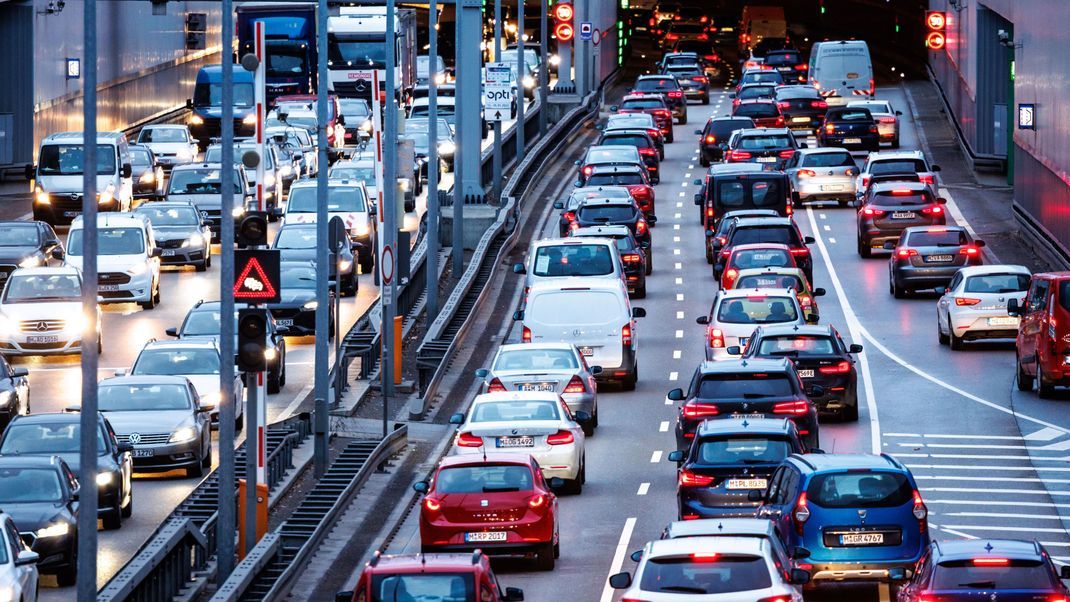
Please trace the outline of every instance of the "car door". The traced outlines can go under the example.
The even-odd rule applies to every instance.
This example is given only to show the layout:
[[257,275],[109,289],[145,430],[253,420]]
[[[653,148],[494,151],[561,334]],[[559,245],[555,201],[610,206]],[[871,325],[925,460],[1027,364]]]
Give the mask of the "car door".
[[1046,304],[1049,282],[1044,279],[1034,279],[1031,285],[1025,301],[1024,313],[1022,317],[1018,340],[1020,361],[1025,371],[1030,374],[1035,374],[1036,358],[1038,346],[1043,335],[1042,329],[1046,320]]
[[[20,566],[16,566],[14,570],[21,594],[23,600],[35,600],[37,595],[30,595],[37,592],[38,571],[35,564]],[[8,517],[4,522],[3,528],[7,539],[8,554],[13,565],[21,552],[30,550],[22,540],[12,520]]]
[[956,272],[951,281],[947,287],[945,292],[938,301],[938,309],[937,313],[939,328],[946,328],[949,333],[951,332],[951,326],[948,317],[952,296],[957,292],[964,279],[961,272]]

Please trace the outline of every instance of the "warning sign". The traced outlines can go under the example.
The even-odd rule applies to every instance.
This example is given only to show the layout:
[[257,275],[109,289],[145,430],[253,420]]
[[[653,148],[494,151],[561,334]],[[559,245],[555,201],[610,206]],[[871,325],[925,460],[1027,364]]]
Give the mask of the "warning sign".
[[233,288],[233,292],[235,301],[266,304],[271,303],[277,303],[281,300],[280,291],[280,251],[263,249],[255,250],[241,249],[235,251],[235,272],[236,276]]

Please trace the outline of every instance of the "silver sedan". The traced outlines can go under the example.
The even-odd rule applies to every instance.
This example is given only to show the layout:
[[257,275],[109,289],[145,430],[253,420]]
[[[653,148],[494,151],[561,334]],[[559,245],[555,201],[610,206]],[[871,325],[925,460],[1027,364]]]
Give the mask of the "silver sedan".
[[859,171],[850,152],[842,148],[824,147],[801,149],[785,164],[785,171],[790,179],[795,203],[817,201],[836,201],[843,207],[853,201],[856,195],[856,177]]
[[590,367],[574,345],[561,342],[502,345],[499,349],[489,369],[476,369],[476,376],[484,380],[481,392],[485,393],[511,391],[538,391],[558,393],[572,412],[583,411],[590,415],[590,420],[581,421],[585,434],[591,434],[598,423],[597,387],[595,377],[603,371],[599,366]]

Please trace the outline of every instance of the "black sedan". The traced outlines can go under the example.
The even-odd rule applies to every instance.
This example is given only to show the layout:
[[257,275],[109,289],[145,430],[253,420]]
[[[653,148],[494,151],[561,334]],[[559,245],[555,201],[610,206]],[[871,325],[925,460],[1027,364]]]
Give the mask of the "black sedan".
[[785,126],[793,130],[813,130],[821,125],[824,120],[828,110],[828,103],[813,86],[805,85],[789,85],[776,88],[774,99],[784,119]]
[[598,186],[596,187],[585,187],[575,188],[567,199],[563,201],[558,201],[553,204],[553,208],[561,211],[559,218],[559,236],[564,237],[568,235],[569,231],[580,227],[576,222],[576,213],[584,200],[596,198],[614,198],[624,200],[632,199],[632,195],[627,187],[621,186]]
[[878,151],[880,146],[880,137],[877,123],[868,109],[856,107],[838,107],[828,109],[823,122],[817,131],[817,138],[820,146],[836,146],[851,149],[867,150],[873,152]]
[[27,368],[16,368],[11,366],[4,357],[0,355],[0,433],[15,416],[30,414],[30,393]]
[[743,351],[743,358],[787,358],[794,363],[810,398],[817,406],[819,412],[837,416],[844,421],[858,421],[857,371],[854,355],[862,351],[862,346],[858,344],[846,345],[836,329],[829,325],[816,325],[794,326],[771,325],[758,327]]
[[[282,262],[281,267],[281,302],[267,306],[274,318],[277,325],[287,327],[288,334],[302,336],[316,335],[316,316],[318,309],[316,267],[315,262]],[[328,305],[329,338],[333,338],[335,317],[332,289],[329,295],[332,300]]]
[[[285,262],[296,261],[310,262],[316,260],[319,250],[317,243],[317,227],[315,223],[289,223],[280,228],[270,248],[280,250],[281,260]],[[353,249],[354,245],[346,233],[346,240],[341,242],[335,252],[337,264],[335,273],[331,276],[332,281],[339,277],[341,281],[341,295],[355,296],[358,289],[358,280]]]
[[134,144],[129,146],[132,167],[133,195],[134,199],[145,201],[152,201],[163,197],[164,171],[162,166],[156,159],[154,154],[147,146]]
[[206,271],[211,264],[211,231],[207,222],[203,221],[196,207],[186,202],[165,201],[144,204],[136,209],[134,213],[146,217],[153,226],[153,232],[157,246],[161,248],[161,261],[163,265],[194,265],[197,271]]
[[55,575],[59,586],[66,587],[74,585],[77,579],[77,551],[78,481],[73,471],[62,458],[53,456],[0,457],[0,480],[4,485],[0,490],[0,506],[15,521],[21,540],[39,557],[38,570]]
[[702,166],[707,167],[714,162],[721,162],[724,158],[724,153],[728,146],[729,137],[737,130],[755,128],[754,120],[749,117],[714,117],[709,119],[704,128],[694,131],[699,136],[700,162]]
[[[76,412],[63,412],[18,416],[8,425],[0,439],[0,458],[34,456],[58,456],[66,462],[80,481],[86,476],[80,473],[80,414]],[[114,431],[102,414],[98,414],[97,440],[98,444],[98,468],[95,477],[98,488],[98,515],[103,521],[104,529],[119,529],[123,519],[132,516],[133,505],[131,478],[133,467],[132,453],[133,447],[129,444],[118,442]]]
[[50,225],[41,221],[0,221],[0,289],[14,270],[20,267],[31,267],[46,266],[56,262],[52,256],[53,250],[62,249],[60,240]]
[[652,216],[646,219],[634,199],[596,198],[584,200],[577,209],[574,223],[580,228],[592,226],[621,225],[627,226],[638,241],[641,247],[646,250],[649,257],[651,246],[651,235],[648,220],[657,220]]

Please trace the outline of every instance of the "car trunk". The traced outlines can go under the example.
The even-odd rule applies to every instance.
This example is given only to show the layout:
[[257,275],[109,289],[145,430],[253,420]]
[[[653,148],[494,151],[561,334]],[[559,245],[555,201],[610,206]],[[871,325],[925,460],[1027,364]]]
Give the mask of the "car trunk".
[[960,247],[957,245],[953,246],[931,246],[911,247],[918,253],[909,257],[911,265],[917,267],[933,267],[966,266],[969,257],[964,253],[960,251]]
[[708,507],[737,508],[741,515],[753,516],[753,510],[761,502],[750,501],[748,497],[751,490],[765,490],[768,484],[768,479],[777,466],[776,462],[766,464],[749,464],[745,466],[725,466],[693,464],[686,468],[690,473],[715,478],[709,486],[701,487],[687,488],[691,498]]
[[[842,558],[843,551],[849,549],[851,562],[860,562],[910,558],[915,556],[919,551],[920,532],[911,513],[911,503],[898,507],[886,507],[822,509],[820,529],[823,547],[832,550],[836,558]],[[822,560],[823,553],[815,552],[811,558]],[[909,516],[911,525],[903,522],[904,516]]]
[[569,381],[575,373],[574,371],[563,372],[545,371],[495,371],[494,375],[508,390],[523,391],[533,391],[562,392]]
[[485,448],[493,450],[520,451],[534,454],[550,451],[551,447],[546,441],[548,435],[552,435],[560,430],[560,422],[556,420],[531,420],[529,421],[514,421],[507,425],[499,423],[493,426],[479,426],[475,423],[469,425],[468,431],[472,434],[483,438]]
[[883,230],[901,230],[909,227],[930,225],[936,223],[934,219],[921,211],[930,206],[914,203],[905,204],[894,202],[895,197],[882,195],[873,203],[874,207],[885,213],[881,215],[875,215],[873,221],[874,225]]
[[870,130],[876,125],[871,121],[834,121],[830,123],[833,127],[833,131],[829,132],[826,125],[826,134],[845,137],[855,137],[860,138],[868,136],[874,133]]
[[444,518],[453,523],[486,523],[491,527],[495,523],[519,521],[527,511],[525,499],[534,492],[527,492],[507,492],[455,493],[441,494],[441,511]]

